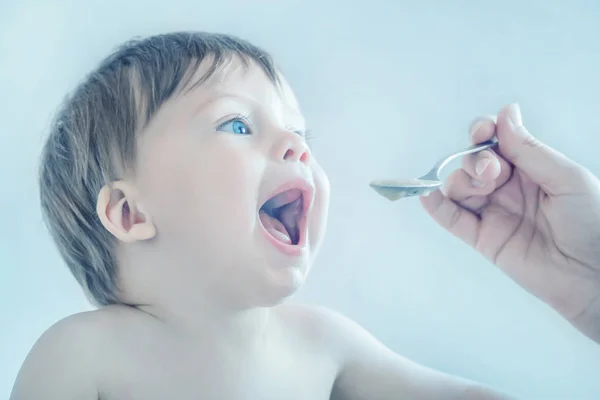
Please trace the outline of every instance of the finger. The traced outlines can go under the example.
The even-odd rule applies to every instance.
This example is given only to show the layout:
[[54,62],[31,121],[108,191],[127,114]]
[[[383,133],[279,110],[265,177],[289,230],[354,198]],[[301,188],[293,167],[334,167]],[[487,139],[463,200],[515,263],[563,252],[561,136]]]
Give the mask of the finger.
[[585,189],[585,184],[589,177],[589,172],[559,152],[551,148],[532,136],[524,126],[519,106],[514,103],[503,108],[498,115],[496,128],[501,154],[511,163],[549,194],[554,195],[577,192]]
[[472,178],[467,172],[461,169],[453,172],[444,183],[441,190],[444,195],[455,202],[462,207],[479,215],[482,208],[488,204],[488,196],[495,188],[493,181],[487,182],[482,182]]
[[463,157],[462,164],[462,169],[473,179],[475,179],[481,182],[488,182],[495,181],[501,173],[501,163],[497,156],[491,150],[486,150],[481,152]]
[[476,118],[471,124],[469,128],[469,137],[470,141],[474,144],[480,143],[491,139],[495,136],[496,132],[496,116],[489,115],[491,116],[484,116]]
[[427,213],[442,227],[466,243],[474,247],[477,241],[477,234],[480,228],[480,220],[478,216],[472,212],[458,205],[452,200],[444,195],[438,190],[425,197],[420,197],[420,200]]
[[[501,188],[508,180],[512,174],[512,165],[501,156],[496,153],[492,150],[487,150],[476,154],[467,156],[463,158],[462,167],[473,179],[484,182],[494,182],[494,188]],[[488,157],[491,161],[487,163]]]
[[[498,153],[493,150],[489,150],[472,155],[463,158],[463,168],[475,179],[479,181],[488,182],[495,179],[495,188],[502,187],[508,180],[512,174],[512,165]],[[477,117],[471,124],[469,130],[469,136],[472,143],[480,143],[484,141],[492,139],[497,133],[497,117],[493,115]],[[494,158],[486,167],[486,161],[481,161],[482,158],[487,158],[491,153]],[[481,172],[481,177],[477,172]]]
[[494,190],[494,182],[483,182],[472,178],[467,172],[461,169],[452,172],[448,178],[445,181],[441,189],[443,194],[455,201],[459,202],[463,201],[469,197],[479,195],[487,195]]

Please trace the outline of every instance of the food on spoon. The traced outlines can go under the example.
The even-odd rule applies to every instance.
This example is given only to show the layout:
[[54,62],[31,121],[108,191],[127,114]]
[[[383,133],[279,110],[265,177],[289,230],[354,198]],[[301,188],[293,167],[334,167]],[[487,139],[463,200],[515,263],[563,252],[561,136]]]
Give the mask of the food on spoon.
[[440,181],[417,179],[412,179],[390,180],[383,180],[373,181],[370,185],[377,193],[391,201],[395,201],[405,197],[410,197],[418,195],[427,196],[441,185]]

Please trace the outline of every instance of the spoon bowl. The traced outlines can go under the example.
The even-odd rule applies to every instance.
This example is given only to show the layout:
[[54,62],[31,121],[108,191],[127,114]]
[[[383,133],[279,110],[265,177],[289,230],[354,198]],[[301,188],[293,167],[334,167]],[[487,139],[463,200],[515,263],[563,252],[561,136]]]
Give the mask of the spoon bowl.
[[377,193],[391,201],[395,201],[405,197],[422,196],[426,196],[441,187],[443,183],[440,177],[440,173],[444,167],[453,160],[459,157],[479,152],[493,147],[497,144],[497,140],[493,139],[470,147],[460,151],[449,154],[438,161],[429,172],[420,178],[415,179],[377,180],[371,182],[370,185]]
[[420,178],[418,179],[390,180],[377,180],[370,183],[370,185],[377,193],[391,201],[394,201],[404,197],[420,196],[421,195],[426,196],[442,186],[442,181],[438,180],[429,180]]

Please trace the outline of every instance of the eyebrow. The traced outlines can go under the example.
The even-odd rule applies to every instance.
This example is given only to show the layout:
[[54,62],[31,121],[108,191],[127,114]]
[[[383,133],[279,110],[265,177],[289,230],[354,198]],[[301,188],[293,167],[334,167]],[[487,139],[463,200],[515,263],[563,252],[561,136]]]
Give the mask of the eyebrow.
[[[195,116],[202,112],[203,110],[220,101],[230,99],[241,101],[245,103],[251,103],[254,105],[262,106],[262,103],[259,102],[252,98],[235,93],[229,92],[220,92],[216,94],[211,96],[198,104],[194,108],[191,116]],[[286,125],[285,129],[305,134],[309,129],[300,129],[292,125]],[[298,111],[298,115],[301,119],[303,123],[302,125],[306,125],[305,118]]]
[[206,99],[202,101],[194,107],[192,114],[194,116],[200,113],[205,109],[219,101],[228,99],[243,100],[246,102],[257,103],[256,101],[248,98],[244,96],[240,96],[239,94],[224,92],[226,93],[220,93],[214,96],[210,96]]

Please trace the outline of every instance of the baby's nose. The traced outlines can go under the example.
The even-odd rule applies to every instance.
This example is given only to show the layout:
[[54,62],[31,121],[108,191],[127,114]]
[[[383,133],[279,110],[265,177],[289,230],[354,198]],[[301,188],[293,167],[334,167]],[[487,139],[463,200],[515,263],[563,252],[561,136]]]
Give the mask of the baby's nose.
[[282,139],[276,147],[275,156],[277,161],[284,162],[301,162],[307,164],[310,159],[310,151],[303,138],[299,136],[293,138],[287,137]]

